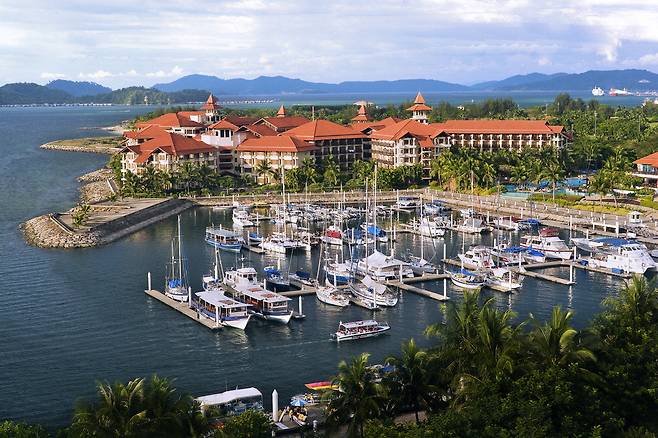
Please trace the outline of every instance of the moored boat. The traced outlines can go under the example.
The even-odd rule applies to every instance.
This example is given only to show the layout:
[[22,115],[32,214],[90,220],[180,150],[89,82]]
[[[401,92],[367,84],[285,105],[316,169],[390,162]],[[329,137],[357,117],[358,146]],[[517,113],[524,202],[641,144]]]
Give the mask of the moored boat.
[[218,325],[230,327],[244,330],[252,316],[248,312],[249,305],[240,302],[224,295],[223,290],[215,289],[195,293],[195,299],[192,303],[192,307],[198,311],[200,315],[213,321]]
[[249,213],[244,209],[240,208],[233,209],[232,221],[233,219],[233,225],[237,227],[251,227],[255,225],[253,221],[251,221],[249,217]]
[[335,306],[340,307],[348,307],[350,302],[348,297],[338,289],[332,286],[328,285],[326,286],[318,286],[316,292],[316,296],[318,300],[326,304]]
[[250,284],[249,282],[237,281],[233,287],[227,287],[227,295],[240,302],[251,305],[249,311],[259,317],[264,319],[283,323],[287,324],[292,317],[293,312],[289,308],[288,303],[291,299],[277,293],[266,290],[259,285]]
[[463,269],[459,271],[447,271],[452,283],[456,286],[465,289],[480,289],[484,284],[484,279],[482,275]]
[[184,265],[182,246],[182,241],[180,220],[180,216],[177,217],[177,236],[172,240],[171,247],[171,258],[170,262],[167,266],[167,273],[165,279],[164,293],[168,297],[179,302],[187,302],[189,298],[188,282],[186,269]]
[[540,251],[548,258],[564,260],[570,260],[572,256],[572,251],[560,237],[556,228],[545,228],[539,231],[539,235],[527,235],[522,237],[521,240],[520,246],[527,249],[532,249]]
[[244,243],[244,238],[239,233],[220,227],[207,227],[205,234],[205,241],[209,244],[214,246],[222,250],[230,252],[240,252]]
[[506,268],[501,267],[493,269],[486,275],[485,286],[492,289],[503,292],[511,292],[522,287],[522,277],[518,274]]

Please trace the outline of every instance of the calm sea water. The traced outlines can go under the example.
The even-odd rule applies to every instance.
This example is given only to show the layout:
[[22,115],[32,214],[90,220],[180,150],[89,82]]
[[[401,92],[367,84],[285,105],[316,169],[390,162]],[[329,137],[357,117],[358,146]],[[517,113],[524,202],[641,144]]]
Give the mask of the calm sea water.
[[[304,390],[303,383],[326,379],[334,372],[339,361],[367,350],[376,362],[399,351],[400,342],[414,336],[423,346],[432,342],[421,335],[425,326],[441,320],[438,303],[410,294],[404,294],[397,307],[377,313],[377,318],[388,321],[393,327],[388,336],[340,345],[328,341],[340,320],[364,319],[371,315],[359,307],[339,310],[321,304],[311,297],[304,298],[305,321],[284,326],[253,320],[245,332],[226,330],[214,333],[143,294],[147,271],[152,272],[155,286],[161,286],[171,238],[175,231],[175,217],[104,247],[72,250],[46,250],[26,246],[17,225],[38,214],[69,208],[77,199],[77,176],[100,167],[108,158],[98,155],[39,150],[38,145],[54,139],[105,134],[94,127],[113,125],[148,108],[6,108],[0,109],[0,207],[0,277],[4,286],[0,317],[0,417],[42,423],[52,427],[67,424],[76,400],[93,397],[97,380],[125,380],[154,373],[175,378],[178,388],[200,396],[238,386],[256,386],[268,397],[275,387],[283,399]],[[576,310],[576,323],[582,325],[600,310],[600,299],[617,291],[620,281],[606,276],[577,271],[577,286],[570,288],[527,278],[521,292],[512,296],[488,292],[501,308],[512,308],[523,319],[531,312],[543,318],[549,315],[554,304]],[[192,287],[199,288],[201,275],[211,267],[212,249],[202,241],[204,229],[209,223],[230,225],[226,213],[199,208],[182,214],[185,253],[189,259]],[[283,268],[310,270],[317,265],[317,253],[282,260]],[[399,255],[410,247],[419,250],[419,237],[401,236],[396,251]],[[447,236],[448,255],[454,255],[461,247],[460,236]],[[251,261],[259,271],[264,265],[277,263],[274,257],[251,256]],[[236,262],[233,255],[223,254],[224,265],[231,266]],[[448,294],[457,301],[461,294],[450,287]],[[442,291],[442,284],[426,284],[427,288]],[[436,250],[430,242],[425,242],[427,255]]]

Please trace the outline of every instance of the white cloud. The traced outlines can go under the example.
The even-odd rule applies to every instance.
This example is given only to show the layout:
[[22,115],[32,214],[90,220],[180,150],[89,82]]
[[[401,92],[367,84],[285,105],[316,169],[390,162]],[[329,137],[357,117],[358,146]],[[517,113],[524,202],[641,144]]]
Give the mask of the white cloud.
[[78,77],[82,78],[91,79],[102,79],[106,78],[113,77],[116,75],[112,73],[104,70],[98,70],[92,73],[79,73]]
[[63,73],[41,72],[43,73],[40,74],[40,78],[48,80],[60,79],[68,77],[67,76],[67,75]]
[[638,61],[642,65],[658,65],[658,53],[652,53],[654,54],[649,54],[641,56]]
[[151,78],[155,78],[176,77],[181,76],[183,73],[183,69],[178,66],[174,66],[170,71],[166,72],[162,70],[159,70],[155,72],[150,72],[145,74],[146,77]]
[[546,66],[551,65],[551,59],[545,56],[543,56],[538,59],[537,64],[541,66]]

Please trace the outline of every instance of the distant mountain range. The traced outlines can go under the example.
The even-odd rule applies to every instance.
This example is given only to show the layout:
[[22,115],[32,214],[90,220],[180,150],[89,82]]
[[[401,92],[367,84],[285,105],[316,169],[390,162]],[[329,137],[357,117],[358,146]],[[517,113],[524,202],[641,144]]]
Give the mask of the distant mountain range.
[[112,92],[111,88],[103,86],[95,82],[81,81],[71,81],[58,79],[46,84],[47,88],[63,91],[75,97],[88,96]]
[[306,81],[279,76],[261,76],[254,79],[223,79],[213,76],[196,74],[185,76],[168,83],[157,84],[150,88],[130,87],[114,91],[97,83],[56,80],[44,86],[31,83],[6,84],[0,88],[0,104],[22,104],[91,102],[98,103],[134,104],[147,102],[157,104],[194,102],[205,100],[209,92],[219,95],[241,96],[260,95],[346,93],[409,93],[410,97],[418,91],[428,93],[490,91],[499,92],[524,91],[585,92],[596,86],[606,89],[613,88],[626,88],[633,91],[658,90],[658,74],[646,70],[629,69],[625,70],[591,71],[574,74],[560,73],[550,74],[534,73],[513,76],[502,80],[488,81],[469,86],[429,79],[411,79],[387,81],[347,81],[336,84]]
[[142,104],[146,103],[160,105],[177,104],[204,101],[210,92],[206,90],[183,90],[172,92],[165,92],[151,88],[137,87],[130,87],[114,90],[105,87],[109,92],[92,95],[74,95],[68,92],[53,88],[32,83],[12,83],[0,87],[0,105],[50,104],[91,103],[134,104]]

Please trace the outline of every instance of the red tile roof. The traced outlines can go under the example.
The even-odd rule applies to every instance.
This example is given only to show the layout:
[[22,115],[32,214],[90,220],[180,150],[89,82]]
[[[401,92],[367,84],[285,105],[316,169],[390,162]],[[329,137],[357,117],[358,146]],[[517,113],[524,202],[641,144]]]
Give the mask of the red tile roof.
[[294,128],[309,122],[309,120],[304,117],[300,116],[286,116],[284,117],[269,117],[263,118],[254,123],[255,124],[267,123],[273,126],[278,130]]
[[192,116],[205,116],[205,112],[203,111],[179,111],[178,114],[189,118]]
[[216,151],[216,148],[201,141],[174,133],[164,132],[163,134],[129,149],[139,154],[135,161],[138,163],[143,163],[147,161],[149,156],[156,150],[161,150],[170,155],[177,156],[185,154],[213,152]]
[[282,105],[281,105],[276,115],[278,117],[285,117],[286,115],[286,111],[284,106]]
[[390,125],[397,123],[403,119],[396,118],[392,117],[388,117],[378,121],[372,121],[355,123],[350,125],[352,128],[361,132],[364,132],[370,129],[377,131],[382,129]]
[[168,113],[155,118],[144,122],[140,122],[135,125],[140,128],[154,125],[159,126],[164,128],[183,127],[201,127],[205,126],[199,123],[198,123],[179,113]]
[[444,123],[430,124],[437,129],[441,129],[450,134],[543,134],[564,133],[564,126],[549,126],[546,121],[538,120],[448,120]]
[[326,120],[314,120],[280,134],[283,135],[289,135],[298,137],[304,140],[311,141],[330,139],[357,138],[367,138],[364,134],[350,127],[345,126]]
[[240,128],[239,127],[229,122],[224,119],[208,126],[208,129],[227,129],[232,131],[236,131]]
[[166,134],[166,132],[162,127],[154,125],[150,125],[145,128],[139,130],[133,131],[126,131],[123,133],[124,137],[134,139],[151,139],[161,135]]
[[420,92],[419,91],[414,101],[414,105],[410,106],[412,107],[407,108],[407,111],[430,111],[431,109],[432,108],[427,105],[426,106],[426,102],[424,98]]
[[217,104],[216,98],[212,95],[214,94],[210,94],[206,102],[201,107],[202,110],[216,110],[221,109],[221,105]]
[[658,167],[658,152],[656,152],[651,154],[644,157],[638,159],[633,162],[635,164],[649,165],[654,167]]
[[408,135],[409,135],[419,138],[429,138],[436,130],[430,125],[423,124],[413,119],[406,119],[390,125],[389,125],[384,128],[377,131],[373,131],[370,136],[372,139],[391,140],[396,141]]
[[269,151],[278,152],[297,152],[312,151],[317,149],[317,147],[298,138],[290,136],[275,136],[266,136],[258,138],[250,138],[241,143],[237,148],[238,151],[260,152],[261,151],[265,152]]
[[242,116],[234,115],[227,115],[222,119],[239,127],[246,125],[250,125],[258,121],[259,119],[255,117]]
[[351,120],[355,122],[366,122],[370,119],[369,118],[367,114],[366,109],[364,105],[360,105],[359,109],[358,110],[358,114],[354,117]]
[[278,133],[266,125],[247,125],[240,128],[241,131],[246,131],[251,133],[258,137],[269,136],[274,136]]

